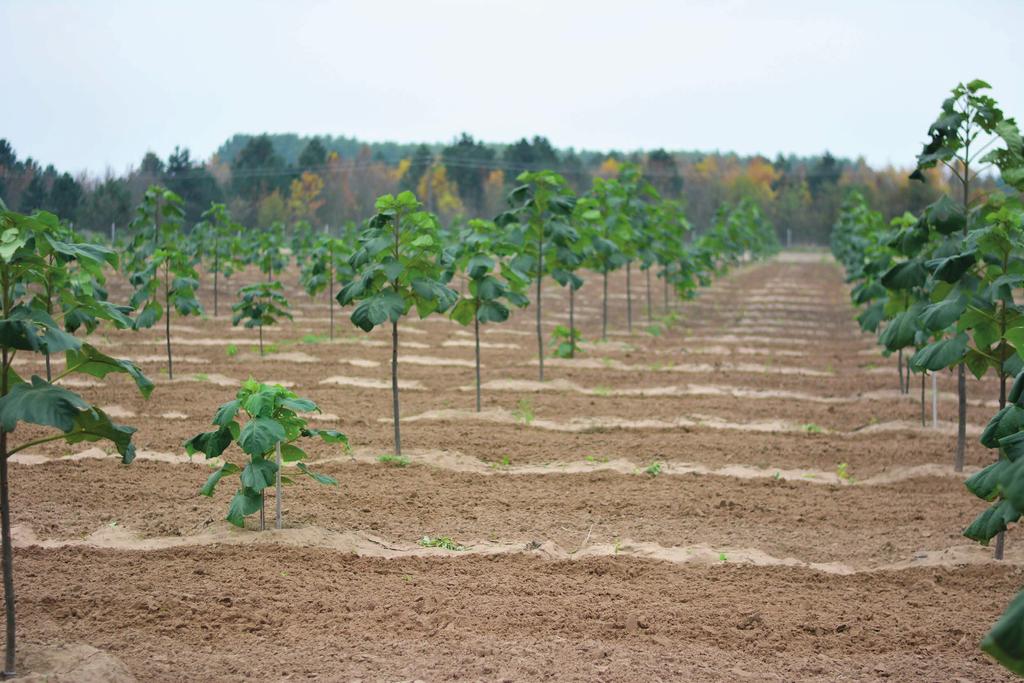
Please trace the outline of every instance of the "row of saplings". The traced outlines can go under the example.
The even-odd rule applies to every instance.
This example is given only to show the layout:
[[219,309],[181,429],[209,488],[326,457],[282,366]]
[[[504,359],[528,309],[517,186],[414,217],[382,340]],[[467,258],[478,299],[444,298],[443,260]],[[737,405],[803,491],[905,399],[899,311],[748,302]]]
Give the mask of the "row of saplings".
[[[954,463],[956,472],[964,469],[966,434],[966,371],[980,379],[991,372],[999,379],[999,411],[982,433],[981,444],[999,452],[995,462],[966,480],[969,491],[992,504],[964,530],[965,535],[984,544],[996,538],[995,558],[1002,559],[1007,526],[1019,521],[1024,507],[1024,312],[1014,295],[1024,284],[1024,209],[1020,194],[1024,189],[1024,145],[1016,122],[1002,113],[984,81],[978,80],[956,86],[929,130],[930,139],[918,157],[913,179],[924,180],[924,170],[943,165],[957,191],[953,196],[944,194],[917,216],[907,213],[886,224],[879,213],[870,210],[861,195],[852,194],[844,205],[833,234],[833,252],[846,269],[854,302],[864,307],[858,319],[863,329],[877,333],[887,353],[898,353],[902,389],[910,384],[903,381],[902,351],[911,350],[908,368],[922,374],[922,405],[924,373],[953,369],[958,377],[958,432]],[[1019,594],[983,642],[983,648],[1012,670],[1024,676],[1024,593]],[[997,178],[982,175],[990,169],[999,169]],[[1010,378],[1016,383],[1007,391]]]
[[[15,616],[8,467],[10,456],[58,440],[70,443],[109,441],[126,464],[135,459],[134,428],[114,423],[108,414],[64,386],[75,372],[102,379],[113,373],[127,374],[146,399],[155,387],[134,362],[110,357],[75,335],[80,331],[90,335],[102,323],[133,330],[165,320],[170,374],[170,311],[199,312],[194,255],[173,247],[180,204],[164,190],[152,187],[140,212],[154,219],[144,260],[130,270],[135,292],[128,306],[107,301],[105,269],[120,267],[115,249],[85,241],[49,212],[26,216],[0,207],[0,515],[6,625],[5,676],[15,675]],[[564,194],[565,181],[551,172],[522,175],[523,186],[512,192],[513,210],[501,218],[502,233],[519,236],[498,245],[498,232],[485,222],[471,223],[460,236],[467,249],[458,254],[469,281],[469,296],[461,296],[445,284],[446,262],[435,216],[423,211],[411,193],[382,197],[349,262],[355,274],[336,296],[341,304],[356,302],[352,322],[367,331],[387,321],[392,323],[395,448],[400,453],[397,371],[398,320],[414,306],[421,317],[448,309],[459,322],[484,323],[508,318],[507,304],[522,305],[526,282],[536,281],[538,304],[544,274],[569,284],[583,281],[573,274],[586,260],[569,256],[578,238],[569,221],[577,204]],[[301,442],[314,438],[347,450],[349,441],[340,431],[311,428],[304,417],[319,410],[315,404],[279,386],[268,386],[251,379],[213,417],[214,430],[196,435],[185,443],[186,452],[219,459],[235,443],[249,459],[243,466],[224,460],[203,485],[200,493],[211,497],[221,478],[238,475],[239,485],[229,504],[227,520],[241,528],[247,516],[259,513],[261,529],[265,523],[264,491],[274,486],[276,526],[281,527],[281,486],[292,482],[284,473],[284,463],[323,484],[336,485],[335,479],[309,469]],[[747,254],[767,254],[777,245],[770,227],[762,221],[729,216],[666,266],[681,294]],[[244,288],[234,316],[257,328],[285,310],[276,286]],[[13,362],[28,352],[46,366],[45,376],[20,377]],[[629,213],[604,214],[592,207],[584,220],[607,221],[621,229]],[[14,437],[19,422],[27,425],[28,436],[17,442]],[[64,369],[53,368],[51,355],[64,354]],[[552,264],[577,263],[561,274]]]

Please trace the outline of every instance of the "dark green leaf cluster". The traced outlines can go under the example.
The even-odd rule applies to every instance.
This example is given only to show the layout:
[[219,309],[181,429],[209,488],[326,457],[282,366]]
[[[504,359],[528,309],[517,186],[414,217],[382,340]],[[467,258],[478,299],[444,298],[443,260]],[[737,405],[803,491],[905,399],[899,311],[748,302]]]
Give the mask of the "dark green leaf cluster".
[[459,295],[445,284],[444,275],[448,267],[436,217],[422,209],[412,192],[403,192],[397,196],[385,195],[376,201],[376,214],[369,220],[367,229],[359,236],[359,247],[348,260],[355,275],[338,293],[337,300],[342,306],[358,301],[351,317],[353,323],[366,332],[388,321],[395,323],[414,306],[421,319],[435,312],[443,313],[455,305]]
[[[336,479],[313,472],[303,461],[307,454],[295,443],[303,438],[318,438],[329,444],[337,444],[348,450],[348,439],[342,432],[309,428],[303,414],[320,411],[317,405],[278,385],[268,386],[250,378],[241,387],[233,400],[221,405],[215,414],[212,422],[217,429],[195,435],[183,444],[188,454],[202,453],[207,459],[222,458],[233,442],[250,458],[243,466],[227,461],[212,473],[200,491],[201,495],[212,496],[218,483],[225,476],[239,474],[240,484],[230,503],[226,519],[235,526],[244,527],[244,518],[260,510],[263,502],[263,490],[275,484],[278,466],[273,458],[276,448],[280,444],[282,461],[294,463],[299,471],[323,484],[337,485]],[[289,477],[281,477],[284,484],[293,483]]]

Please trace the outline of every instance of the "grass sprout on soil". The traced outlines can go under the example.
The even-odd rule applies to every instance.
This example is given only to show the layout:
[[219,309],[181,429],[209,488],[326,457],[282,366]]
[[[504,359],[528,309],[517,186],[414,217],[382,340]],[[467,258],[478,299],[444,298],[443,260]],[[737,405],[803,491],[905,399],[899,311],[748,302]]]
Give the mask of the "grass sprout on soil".
[[516,407],[512,414],[515,419],[523,424],[528,425],[532,423],[535,418],[534,408],[531,400],[523,398],[517,401]]
[[378,457],[377,461],[382,464],[394,467],[399,467],[403,468],[409,466],[411,461],[408,457],[391,454],[383,454]]
[[456,543],[451,537],[443,536],[436,537],[424,536],[417,542],[420,546],[428,548],[440,548],[451,551],[466,551],[467,547]]

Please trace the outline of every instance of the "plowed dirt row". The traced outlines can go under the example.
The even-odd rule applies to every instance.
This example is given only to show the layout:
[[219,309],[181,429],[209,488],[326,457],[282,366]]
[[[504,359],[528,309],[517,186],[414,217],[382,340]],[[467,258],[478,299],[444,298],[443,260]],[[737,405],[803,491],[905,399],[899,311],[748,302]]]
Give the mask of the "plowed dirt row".
[[[1003,680],[1004,673],[977,651],[977,642],[1019,585],[1024,557],[1011,534],[1007,562],[996,565],[959,533],[982,507],[951,474],[954,377],[940,375],[940,428],[922,427],[917,378],[908,397],[897,394],[896,360],[882,358],[870,336],[858,333],[840,271],[828,258],[805,255],[743,266],[665,317],[659,288],[647,319],[645,291],[634,285],[633,333],[627,332],[623,277],[613,276],[609,341],[596,344],[601,326],[600,288],[582,288],[575,316],[587,342],[578,360],[547,360],[546,385],[537,385],[535,330],[529,310],[483,334],[484,420],[472,414],[472,336],[449,320],[402,323],[403,443],[413,463],[405,468],[385,467],[375,457],[391,451],[388,330],[363,335],[336,310],[336,340],[328,341],[326,299],[311,303],[288,272],[283,281],[297,311],[295,321],[266,332],[270,354],[256,356],[254,334],[229,327],[223,291],[220,318],[174,320],[175,381],[165,378],[161,330],[138,333],[107,331],[93,339],[101,348],[139,361],[158,386],[151,400],[143,402],[122,378],[79,381],[72,386],[138,431],[135,442],[147,453],[129,467],[108,458],[66,459],[78,449],[52,443],[32,449],[11,464],[21,636],[30,642],[91,644],[121,659],[139,680],[421,679],[556,680]],[[288,538],[230,529],[222,519],[234,485],[225,481],[212,500],[196,495],[210,465],[181,459],[181,442],[207,426],[213,413],[247,376],[285,383],[318,402],[325,413],[313,422],[349,433],[357,459],[320,444],[308,449],[319,469],[340,479],[337,489],[303,481],[284,492]],[[552,284],[545,290],[546,335],[568,310],[565,294]],[[423,551],[415,542],[423,536],[450,536],[468,551]],[[994,381],[971,381],[969,397],[978,405],[999,395]],[[973,404],[968,425],[975,434],[994,410]],[[971,438],[967,461],[975,469],[992,457]],[[231,280],[232,289],[258,276],[247,272]],[[38,434],[19,427],[15,445]],[[23,363],[18,372],[43,372],[39,364]],[[124,297],[124,284],[114,282],[111,296]],[[642,470],[657,462],[663,470],[657,477]],[[212,312],[212,291],[200,292]]]

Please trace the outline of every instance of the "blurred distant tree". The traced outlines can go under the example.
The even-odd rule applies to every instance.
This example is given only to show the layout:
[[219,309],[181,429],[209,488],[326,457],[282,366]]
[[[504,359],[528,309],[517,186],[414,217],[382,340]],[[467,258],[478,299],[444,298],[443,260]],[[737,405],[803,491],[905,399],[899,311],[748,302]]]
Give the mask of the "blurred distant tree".
[[659,148],[649,153],[646,162],[645,176],[663,197],[674,198],[679,196],[683,187],[683,181],[681,177],[674,157],[663,149]]
[[93,191],[89,193],[81,208],[78,223],[84,227],[99,231],[106,231],[112,223],[125,228],[132,217],[131,196],[126,183],[123,179],[109,177],[103,182],[97,185]]
[[430,148],[426,144],[421,144],[416,149],[410,160],[409,167],[403,175],[400,182],[401,189],[414,191],[419,185],[421,179],[428,169],[434,163],[434,157]]
[[[462,132],[461,137],[455,142],[442,150],[441,156],[443,163],[447,169],[447,176],[456,184],[459,196],[466,207],[478,214],[482,211],[484,195],[483,188],[484,181],[493,165],[494,151],[481,142],[475,141],[472,136]],[[426,203],[430,211],[430,202]]]
[[301,170],[312,170],[321,171],[327,160],[327,151],[318,137],[314,137],[305,146],[299,156],[298,161],[298,165]]
[[232,175],[232,189],[234,193],[250,201],[258,201],[267,194],[287,186],[287,174],[284,161],[275,151],[270,136],[263,134],[250,139],[231,165]]
[[70,174],[65,172],[56,178],[51,188],[45,208],[58,215],[61,219],[73,223],[77,222],[78,215],[84,192],[81,186]]
[[28,213],[45,208],[48,200],[49,192],[43,175],[38,173],[33,175],[26,189],[21,198],[20,209],[23,213]]
[[557,168],[559,161],[559,156],[547,138],[542,136],[534,136],[529,142],[526,138],[522,138],[505,149],[503,159],[506,165],[506,177],[515,178],[524,171],[537,171]]
[[139,170],[143,174],[157,178],[162,175],[165,169],[164,163],[153,151],[148,151],[143,158]]
[[203,165],[197,164],[192,160],[189,149],[176,146],[168,159],[162,179],[166,187],[183,199],[185,214],[185,225],[189,227],[200,220],[201,215],[213,203],[220,203],[223,199],[223,194],[219,185],[214,177]]

